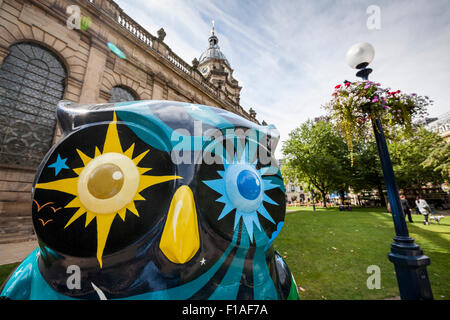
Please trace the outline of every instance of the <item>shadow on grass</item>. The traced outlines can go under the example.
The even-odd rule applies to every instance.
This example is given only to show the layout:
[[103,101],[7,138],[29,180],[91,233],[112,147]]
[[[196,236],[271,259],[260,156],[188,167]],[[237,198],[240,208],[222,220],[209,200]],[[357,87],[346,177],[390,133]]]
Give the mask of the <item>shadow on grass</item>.
[[[351,211],[340,211],[336,208],[318,208],[317,212],[312,212],[311,208],[300,208],[295,211],[287,213],[285,225],[280,235],[275,241],[274,246],[286,260],[297,281],[298,286],[302,287],[300,294],[302,299],[383,299],[398,296],[398,288],[393,264],[389,261],[387,256],[390,251],[390,246],[395,235],[394,226],[391,215],[382,209],[364,208]],[[434,227],[430,230],[412,225],[411,230],[412,235],[417,237],[416,241],[430,258],[433,262],[429,269],[430,279],[436,299],[448,299],[450,295],[449,265],[450,265],[449,244],[445,230],[448,227]],[[366,270],[369,265],[377,265],[381,268],[382,286],[381,290],[368,290],[366,283],[368,276]]]
[[[437,224],[423,225],[423,216],[419,215],[414,215],[412,216],[414,223],[407,222],[407,226],[411,237],[415,239],[415,243],[419,245],[423,252],[423,254],[429,257],[431,262],[427,269],[433,293],[435,299],[450,299],[450,237],[448,236],[450,229],[448,225],[444,224]],[[392,219],[388,221],[384,219],[379,219],[382,221],[388,226],[394,227]],[[390,213],[387,217],[391,218]]]

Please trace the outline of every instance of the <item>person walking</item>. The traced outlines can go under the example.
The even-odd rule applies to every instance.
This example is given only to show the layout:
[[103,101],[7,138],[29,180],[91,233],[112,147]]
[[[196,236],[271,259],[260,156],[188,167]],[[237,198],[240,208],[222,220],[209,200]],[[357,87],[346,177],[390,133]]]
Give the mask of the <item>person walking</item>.
[[422,199],[420,195],[416,197],[416,201],[415,202],[418,209],[421,214],[424,215],[425,221],[424,219],[424,224],[427,225],[429,225],[428,217],[431,212],[431,209],[427,202],[423,199]]
[[404,194],[400,196],[401,202],[401,203],[403,211],[404,217],[408,216],[408,220],[410,223],[414,223],[413,222],[411,215],[411,211],[412,211],[410,207],[409,203]]

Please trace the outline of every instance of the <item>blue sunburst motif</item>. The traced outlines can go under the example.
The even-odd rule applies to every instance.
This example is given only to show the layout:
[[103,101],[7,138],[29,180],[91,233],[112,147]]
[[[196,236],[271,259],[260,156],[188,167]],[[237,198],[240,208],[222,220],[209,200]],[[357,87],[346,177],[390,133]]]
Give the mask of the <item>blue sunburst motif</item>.
[[276,188],[282,189],[281,185],[275,184],[270,180],[264,178],[264,175],[271,172],[276,172],[280,169],[270,166],[256,169],[257,159],[253,160],[256,150],[253,152],[249,151],[249,143],[247,143],[240,157],[235,154],[232,162],[224,160],[224,171],[216,171],[222,178],[214,180],[201,181],[210,188],[223,195],[215,201],[226,204],[223,209],[218,218],[220,220],[236,209],[234,224],[234,229],[239,226],[240,220],[242,219],[248,233],[251,242],[253,242],[253,236],[254,224],[260,230],[262,230],[258,215],[259,214],[275,225],[275,222],[270,214],[264,206],[264,202],[279,206],[267,195],[266,191]]

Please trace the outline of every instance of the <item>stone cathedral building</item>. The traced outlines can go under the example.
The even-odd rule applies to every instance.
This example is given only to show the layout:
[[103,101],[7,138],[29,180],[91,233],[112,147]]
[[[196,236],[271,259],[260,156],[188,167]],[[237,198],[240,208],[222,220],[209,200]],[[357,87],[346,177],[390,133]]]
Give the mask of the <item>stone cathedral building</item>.
[[214,106],[228,110],[257,123],[256,114],[251,108],[248,112],[240,106],[240,92],[242,88],[233,76],[233,69],[218,45],[219,41],[213,29],[207,49],[190,64],[182,60],[164,41],[165,31],[161,28],[154,37],[131,18],[112,0],[0,0],[0,243],[23,240],[32,237],[31,212],[31,186],[37,167],[48,150],[60,135],[56,126],[55,109],[58,102],[63,99],[81,103],[96,103],[151,99],[183,101]]

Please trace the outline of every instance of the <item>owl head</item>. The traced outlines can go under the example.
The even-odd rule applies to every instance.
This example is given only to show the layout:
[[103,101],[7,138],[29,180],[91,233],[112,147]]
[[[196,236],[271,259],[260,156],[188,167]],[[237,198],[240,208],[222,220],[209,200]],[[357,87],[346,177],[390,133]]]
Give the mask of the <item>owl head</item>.
[[[39,268],[43,277],[54,290],[72,297],[89,298],[95,296],[97,288],[112,298],[137,297],[181,299],[211,297],[219,284],[253,282],[248,286],[255,286],[258,276],[254,274],[257,258],[265,266],[266,256],[272,254],[271,244],[280,231],[283,224],[285,212],[285,190],[278,164],[273,155],[280,133],[272,126],[260,126],[233,113],[209,106],[165,101],[142,101],[95,105],[79,105],[62,101],[57,108],[58,122],[63,135],[47,154],[38,170],[33,186],[33,221],[40,247]],[[75,264],[81,271],[81,285],[75,289],[67,287],[67,269]]]

